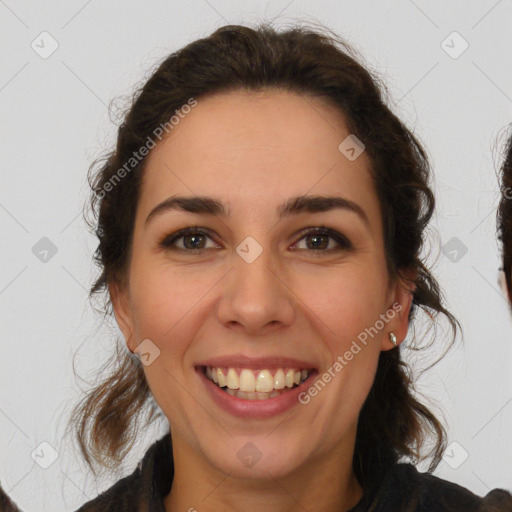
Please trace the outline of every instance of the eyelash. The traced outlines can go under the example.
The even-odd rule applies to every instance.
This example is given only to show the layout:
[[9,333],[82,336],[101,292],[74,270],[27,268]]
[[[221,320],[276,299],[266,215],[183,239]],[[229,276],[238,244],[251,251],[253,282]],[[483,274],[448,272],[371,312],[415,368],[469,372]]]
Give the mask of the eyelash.
[[[327,236],[338,242],[339,248],[322,250],[308,249],[297,249],[310,252],[323,253],[328,253],[351,250],[353,247],[350,241],[342,234],[332,229],[321,226],[321,227],[308,228],[300,234],[303,235],[294,243],[297,243],[308,236],[316,235],[321,236]],[[209,249],[184,249],[175,246],[176,241],[185,237],[185,236],[195,234],[204,235],[213,240],[208,231],[201,228],[196,227],[194,228],[185,228],[169,235],[167,235],[158,243],[159,247],[163,249],[184,252],[191,254],[199,254]]]

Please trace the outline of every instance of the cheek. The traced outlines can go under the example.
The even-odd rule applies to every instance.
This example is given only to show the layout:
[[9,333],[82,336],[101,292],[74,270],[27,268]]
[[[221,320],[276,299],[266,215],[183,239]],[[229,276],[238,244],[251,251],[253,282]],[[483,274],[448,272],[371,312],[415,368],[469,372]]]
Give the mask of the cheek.
[[[304,302],[313,313],[311,320],[325,347],[330,355],[329,367],[323,373],[330,389],[329,398],[325,397],[334,411],[341,407],[350,418],[350,411],[358,409],[362,404],[372,384],[377,366],[381,347],[380,341],[385,332],[385,323],[380,319],[387,306],[386,302],[387,282],[384,275],[369,265],[352,265],[337,271],[330,271],[322,277],[318,274],[312,278],[305,278],[302,283]],[[345,421],[340,417],[339,422]]]
[[194,308],[198,307],[200,299],[212,288],[215,281],[204,274],[193,274],[182,268],[156,264],[149,259],[139,265],[134,264],[130,288],[136,328],[141,336],[149,337],[153,335],[157,341],[168,337],[180,327],[181,320],[193,312]]
[[150,261],[138,268],[132,275],[131,289],[135,328],[139,340],[150,339],[156,346],[159,352],[158,356],[150,365],[144,366],[145,376],[154,398],[165,414],[173,419],[186,417],[184,405],[190,402],[189,392],[193,391],[186,382],[190,378],[185,371],[188,362],[187,355],[200,324],[197,317],[200,310],[200,300],[213,285],[208,286],[210,279],[202,280],[170,268],[162,268],[157,265],[152,266]]
[[305,273],[297,279],[297,288],[301,290],[298,295],[304,303],[324,325],[330,343],[339,344],[341,349],[347,341],[357,337],[359,333],[372,326],[383,312],[386,306],[386,295],[387,291],[385,277],[377,268],[370,265],[346,265],[345,267],[325,269],[320,271]]

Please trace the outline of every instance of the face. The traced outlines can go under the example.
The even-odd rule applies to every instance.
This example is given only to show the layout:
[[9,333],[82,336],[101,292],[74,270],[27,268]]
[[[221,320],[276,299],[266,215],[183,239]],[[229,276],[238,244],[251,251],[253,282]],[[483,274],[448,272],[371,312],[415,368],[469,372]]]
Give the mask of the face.
[[[203,99],[148,156],[136,217],[127,285],[110,289],[117,320],[131,350],[147,354],[144,369],[152,394],[170,422],[175,456],[202,467],[251,478],[281,477],[318,465],[351,460],[359,411],[371,387],[380,351],[391,349],[390,330],[402,341],[406,334],[411,295],[401,283],[391,280],[386,268],[380,208],[365,152],[351,161],[337,148],[349,134],[342,113],[317,99],[283,91],[220,94]],[[229,388],[260,389],[255,393],[223,390],[209,376],[220,368]],[[335,201],[307,203],[311,196],[339,198]],[[166,200],[185,197],[197,200],[171,204]],[[197,202],[199,196],[219,203]],[[305,195],[304,205],[293,200]]]

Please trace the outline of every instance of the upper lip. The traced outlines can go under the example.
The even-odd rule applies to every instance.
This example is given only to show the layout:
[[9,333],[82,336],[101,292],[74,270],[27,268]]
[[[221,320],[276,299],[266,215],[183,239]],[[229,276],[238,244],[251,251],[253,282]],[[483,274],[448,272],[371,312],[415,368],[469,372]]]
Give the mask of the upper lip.
[[316,369],[315,365],[310,361],[302,360],[280,356],[250,357],[243,355],[227,355],[212,358],[196,363],[196,366],[225,367],[238,367],[256,370],[263,369],[293,368],[300,369]]

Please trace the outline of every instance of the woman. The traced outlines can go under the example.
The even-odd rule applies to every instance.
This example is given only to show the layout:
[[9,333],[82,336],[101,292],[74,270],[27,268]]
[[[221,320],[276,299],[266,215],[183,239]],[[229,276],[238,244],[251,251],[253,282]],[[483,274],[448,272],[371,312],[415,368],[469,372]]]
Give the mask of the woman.
[[19,512],[19,510],[10,498],[9,498],[0,485],[0,512]]
[[[298,28],[279,33],[264,25],[256,29],[229,25],[169,56],[141,89],[119,130],[116,148],[91,178],[98,244],[96,259],[102,272],[90,292],[106,291],[127,348],[120,346],[109,379],[90,392],[73,414],[81,450],[91,468],[117,466],[132,446],[138,430],[163,415],[169,423],[169,433],[152,445],[133,474],[81,507],[79,511],[170,511],[189,510],[444,511],[512,510],[512,496],[497,488],[482,499],[462,487],[417,470],[405,460],[430,459],[430,471],[438,465],[447,439],[441,423],[413,394],[412,381],[399,351],[417,314],[445,317],[455,331],[458,323],[442,304],[438,284],[419,257],[425,228],[434,210],[434,199],[428,184],[430,170],[423,148],[384,103],[378,82],[351,55],[351,50],[334,36]],[[430,438],[434,448],[424,454],[424,443]]]
[[156,403],[169,422],[171,432],[152,446],[135,472],[79,510],[215,510],[361,510],[511,510],[512,497],[505,491],[493,490],[485,498],[398,461],[404,458],[421,459],[423,440],[430,434],[435,440],[430,469],[438,465],[445,443],[445,431],[433,414],[412,396],[412,385],[398,350],[417,309],[445,316],[455,330],[457,320],[442,306],[438,284],[419,258],[423,232],[433,212],[434,200],[428,185],[429,169],[423,148],[384,104],[377,81],[350,56],[350,50],[335,37],[300,29],[279,33],[264,25],[256,29],[229,25],[169,56],[141,90],[120,129],[116,148],[92,180],[99,241],[97,260],[102,271],[91,292],[107,289],[116,318],[130,353],[120,354],[119,370],[89,395],[74,414],[83,453],[89,464],[119,460],[130,447],[135,419],[149,402],[149,422],[158,415]]
[[502,248],[502,258],[504,277],[508,294],[509,302],[512,297],[512,202],[512,136],[510,136],[505,147],[505,157],[501,171],[501,199],[498,210],[498,233]]

